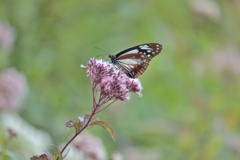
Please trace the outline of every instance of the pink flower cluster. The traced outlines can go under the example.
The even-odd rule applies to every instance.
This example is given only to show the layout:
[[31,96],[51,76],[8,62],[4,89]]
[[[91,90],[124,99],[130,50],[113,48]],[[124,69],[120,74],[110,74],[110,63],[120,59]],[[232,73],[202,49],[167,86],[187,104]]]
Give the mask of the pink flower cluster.
[[87,65],[85,66],[81,66],[87,69],[87,74],[90,78],[95,101],[96,103],[96,99],[97,93],[100,93],[99,97],[99,101],[98,105],[102,105],[110,100],[119,100],[126,101],[130,99],[130,92],[133,92],[140,96],[141,96],[141,92],[142,88],[140,81],[137,79],[132,79],[130,78],[120,71],[115,69],[115,68],[111,63],[105,62],[101,60],[90,59]]
[[11,68],[4,71],[0,74],[0,110],[16,110],[20,107],[22,99],[25,97],[27,89],[26,80],[24,76],[25,75],[23,75],[13,68]]
[[0,21],[0,49],[1,47],[3,51],[4,50],[7,54],[8,53],[12,50],[14,44],[15,38],[15,33],[12,27],[8,24],[2,23]]

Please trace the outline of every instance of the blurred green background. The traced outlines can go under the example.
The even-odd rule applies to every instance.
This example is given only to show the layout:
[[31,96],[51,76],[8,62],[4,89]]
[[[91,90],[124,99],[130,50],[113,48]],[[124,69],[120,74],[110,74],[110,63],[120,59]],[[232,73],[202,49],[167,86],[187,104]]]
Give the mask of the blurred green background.
[[[198,159],[213,160],[240,159],[240,41],[240,0],[206,0],[202,1],[186,0],[173,1],[165,0],[158,1],[128,0],[117,1],[105,0],[99,1],[67,0],[40,0],[36,1],[28,0],[2,0],[0,4],[0,21],[9,23],[16,33],[16,37],[11,54],[0,54],[0,71],[12,66],[26,75],[28,83],[28,94],[18,114],[26,121],[35,127],[45,131],[50,134],[54,144],[65,143],[75,131],[65,129],[65,122],[69,120],[77,120],[78,116],[90,113],[92,102],[91,86],[85,69],[79,68],[80,64],[86,64],[91,57],[107,54],[94,48],[98,47],[112,54],[116,54],[122,50],[140,44],[154,42],[162,44],[163,48],[162,52],[152,60],[147,72],[139,78],[143,86],[143,98],[132,94],[130,102],[117,102],[96,117],[106,121],[115,129],[117,141],[113,142],[107,132],[98,126],[88,131],[102,140],[109,156],[116,151],[122,153],[125,159],[129,159],[127,149],[132,148],[143,151],[139,153],[152,152],[158,156],[149,155],[147,159],[186,160]],[[104,59],[108,59],[106,55]]]

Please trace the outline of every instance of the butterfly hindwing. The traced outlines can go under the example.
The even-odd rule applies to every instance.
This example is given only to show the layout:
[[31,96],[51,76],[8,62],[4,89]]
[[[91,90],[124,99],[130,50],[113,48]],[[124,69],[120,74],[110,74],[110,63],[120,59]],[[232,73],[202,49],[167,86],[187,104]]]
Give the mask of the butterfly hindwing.
[[140,75],[144,73],[147,68],[149,64],[149,61],[147,55],[134,54],[133,56],[128,59],[120,59],[119,58],[118,63],[120,67],[119,68],[125,72],[130,78],[136,78]]
[[157,43],[151,43],[147,44],[144,44],[133,47],[120,52],[116,55],[111,55],[109,56],[113,64],[114,64],[119,68],[128,76],[131,78],[136,78],[140,75],[144,73],[148,66],[151,59],[160,53],[162,49],[162,45],[161,45]]

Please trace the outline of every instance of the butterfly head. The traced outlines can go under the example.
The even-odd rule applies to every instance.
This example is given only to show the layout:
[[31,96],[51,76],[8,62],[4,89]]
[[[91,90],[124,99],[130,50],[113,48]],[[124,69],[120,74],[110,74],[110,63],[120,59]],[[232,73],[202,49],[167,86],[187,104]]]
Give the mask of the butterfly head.
[[110,58],[112,63],[115,64],[116,64],[117,59],[115,55],[109,55],[109,59]]

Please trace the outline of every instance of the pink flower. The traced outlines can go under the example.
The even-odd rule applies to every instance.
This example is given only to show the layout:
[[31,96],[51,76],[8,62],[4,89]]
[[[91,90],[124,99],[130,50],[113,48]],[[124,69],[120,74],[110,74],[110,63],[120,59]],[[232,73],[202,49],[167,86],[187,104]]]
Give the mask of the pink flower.
[[205,58],[198,58],[192,62],[192,68],[197,76],[203,76],[206,72],[211,71],[213,71],[214,75],[216,73],[220,75],[226,76],[233,76],[238,77],[240,74],[240,53],[235,44],[228,44],[227,46],[223,47],[217,47],[213,53],[212,51],[212,54]]
[[9,53],[12,49],[14,44],[15,38],[15,33],[13,29],[9,24],[5,24],[0,22],[0,48],[7,53]]
[[20,107],[22,99],[25,97],[27,90],[26,80],[24,76],[15,69],[13,68],[11,68],[4,71],[0,74],[0,109],[7,110],[16,110]]
[[94,137],[87,133],[83,133],[77,137],[73,140],[73,146],[79,150],[79,151],[83,153],[85,157],[91,158],[93,160],[105,160],[106,158],[106,154],[105,149],[100,139]]
[[[80,66],[87,69],[87,74],[90,78],[92,86],[94,104],[95,108],[99,108],[103,105],[110,101],[114,102],[117,100],[126,101],[130,99],[130,92],[133,92],[140,96],[141,96],[141,92],[142,88],[140,81],[137,79],[132,79],[130,78],[120,71],[115,69],[115,68],[111,63],[105,62],[101,60],[90,59],[87,65],[85,66],[82,65]],[[99,97],[99,100],[97,101],[96,97]]]
[[190,3],[191,3],[191,7],[194,12],[197,16],[211,20],[217,22],[219,22],[220,18],[221,18],[221,14],[219,5],[215,1],[207,0],[191,0]]
[[[115,102],[117,100],[126,101],[130,99],[130,92],[133,92],[140,96],[141,96],[141,92],[142,88],[140,81],[137,79],[132,79],[130,78],[120,71],[115,69],[115,68],[111,63],[105,62],[101,60],[90,59],[87,65],[85,66],[82,65],[80,66],[87,69],[87,74],[90,78],[92,87],[94,104],[95,107],[98,108],[110,101],[112,101],[111,103]],[[99,100],[97,101],[96,97],[99,97]]]

